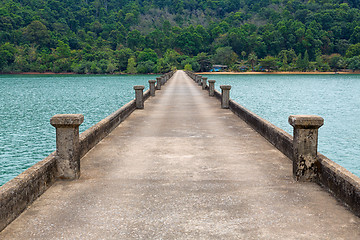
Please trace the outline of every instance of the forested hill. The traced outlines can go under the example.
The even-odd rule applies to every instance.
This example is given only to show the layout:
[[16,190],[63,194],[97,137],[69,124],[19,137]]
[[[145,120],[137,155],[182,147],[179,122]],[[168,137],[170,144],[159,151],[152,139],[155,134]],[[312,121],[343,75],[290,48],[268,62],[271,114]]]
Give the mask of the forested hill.
[[107,73],[122,72],[134,73],[165,72],[173,68],[184,68],[199,71],[209,70],[212,64],[228,65],[232,71],[263,70],[294,71],[324,71],[344,69],[360,70],[360,4],[357,0],[230,0],[62,0],[0,0],[0,72],[47,72]]

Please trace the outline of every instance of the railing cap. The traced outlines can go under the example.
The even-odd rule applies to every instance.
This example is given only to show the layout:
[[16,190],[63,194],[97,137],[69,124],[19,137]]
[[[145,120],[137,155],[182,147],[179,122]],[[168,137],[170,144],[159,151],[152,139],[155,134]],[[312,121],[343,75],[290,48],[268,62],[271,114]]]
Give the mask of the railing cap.
[[213,80],[208,80],[209,83],[215,83],[217,81]]
[[220,85],[220,88],[223,90],[230,90],[231,89],[231,85]]
[[134,90],[143,90],[145,87],[146,86],[140,85],[135,85],[134,88]]
[[291,125],[296,128],[308,128],[315,129],[319,128],[324,124],[324,120],[322,117],[315,115],[291,115],[288,120],[290,125]]
[[156,83],[156,80],[150,80],[147,82],[152,83]]
[[76,127],[82,124],[84,120],[84,116],[81,114],[56,114],[58,115],[54,115],[50,120],[50,124],[55,127]]

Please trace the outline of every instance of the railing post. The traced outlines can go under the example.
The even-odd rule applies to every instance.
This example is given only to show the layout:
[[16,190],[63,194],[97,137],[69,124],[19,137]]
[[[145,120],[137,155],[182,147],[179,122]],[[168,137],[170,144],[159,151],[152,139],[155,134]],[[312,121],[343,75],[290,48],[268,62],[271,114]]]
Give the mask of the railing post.
[[228,109],[226,108],[230,108],[229,107],[230,91],[231,87],[230,85],[221,85],[220,88],[222,89],[222,93],[221,108]]
[[200,87],[202,84],[202,76],[200,75],[199,74],[197,82]]
[[138,86],[134,86],[135,94],[136,104],[136,108],[138,109],[142,109],[144,108],[143,91],[143,90],[145,87],[141,85],[136,85]]
[[80,164],[79,141],[79,126],[84,122],[84,116],[81,114],[58,114],[53,116],[50,120],[50,124],[56,128],[56,156],[58,176],[61,179],[70,179],[68,180],[78,179],[80,176]]
[[205,90],[206,88],[207,83],[207,79],[208,78],[204,77],[202,79],[202,90]]
[[200,78],[202,77],[198,75],[195,75],[195,79],[194,79],[196,83],[198,83]]
[[318,171],[317,156],[318,134],[318,129],[324,124],[324,119],[321,117],[313,115],[291,115],[288,120],[290,125],[294,126],[293,133],[293,175],[295,180],[300,181],[312,181],[316,180]]
[[161,80],[162,78],[161,77],[157,77],[156,79],[157,81],[156,90],[161,90]]
[[150,95],[151,96],[155,96],[155,86],[156,80],[149,80],[148,83],[149,81]]
[[209,84],[209,96],[214,96],[215,84],[216,81],[214,80],[208,80]]

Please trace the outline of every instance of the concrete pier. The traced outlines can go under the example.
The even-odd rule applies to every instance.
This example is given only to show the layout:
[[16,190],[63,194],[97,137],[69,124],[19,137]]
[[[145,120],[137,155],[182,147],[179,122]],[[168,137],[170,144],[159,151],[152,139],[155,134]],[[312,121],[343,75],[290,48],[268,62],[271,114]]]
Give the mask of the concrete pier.
[[296,182],[292,176],[292,162],[228,109],[222,109],[218,100],[202,89],[181,71],[178,71],[155,97],[147,99],[144,110],[134,112],[112,132],[81,159],[81,177],[75,181],[58,181],[38,199],[19,217],[0,233],[0,239],[218,239],[360,239],[360,220],[317,184],[310,182]]

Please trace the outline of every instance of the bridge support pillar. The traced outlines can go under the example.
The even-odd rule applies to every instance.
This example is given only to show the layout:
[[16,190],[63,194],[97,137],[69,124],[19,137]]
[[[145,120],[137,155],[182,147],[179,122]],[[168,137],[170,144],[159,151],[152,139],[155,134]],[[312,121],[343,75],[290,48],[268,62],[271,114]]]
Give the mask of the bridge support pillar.
[[208,80],[209,84],[209,96],[214,96],[215,84],[216,81],[214,80]]
[[204,77],[202,79],[202,90],[205,90],[207,85],[207,79],[208,78]]
[[144,108],[143,91],[143,90],[145,87],[141,85],[136,85],[138,86],[134,86],[135,94],[136,108],[138,109],[142,109]]
[[151,96],[155,96],[155,86],[156,80],[149,80],[148,83],[149,81],[150,95]]
[[156,90],[161,90],[161,82],[162,78],[161,77],[157,77],[156,79],[157,81]]
[[317,155],[318,135],[318,129],[324,124],[324,119],[321,117],[313,115],[291,115],[288,120],[290,125],[294,126],[293,135],[293,176],[296,181],[315,181],[317,177],[318,167]]
[[56,154],[58,177],[61,179],[70,179],[68,180],[78,179],[80,176],[80,166],[79,143],[79,126],[84,122],[84,116],[80,114],[58,114],[53,116],[50,120],[50,124],[56,128]]
[[230,91],[231,87],[230,85],[221,85],[220,88],[222,89],[222,93],[221,108],[228,109],[226,108],[230,108],[229,107]]

